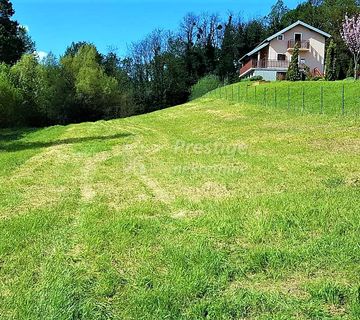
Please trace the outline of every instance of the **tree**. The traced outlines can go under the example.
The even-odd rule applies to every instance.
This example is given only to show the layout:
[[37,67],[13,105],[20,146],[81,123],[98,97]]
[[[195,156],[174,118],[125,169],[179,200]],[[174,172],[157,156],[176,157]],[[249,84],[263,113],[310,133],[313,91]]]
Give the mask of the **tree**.
[[11,19],[15,13],[12,4],[9,0],[0,0],[0,62],[12,65],[16,63],[21,57],[25,53],[32,49],[33,49],[33,44],[30,39],[27,35],[25,29],[20,26],[18,22]]
[[14,85],[11,81],[10,72],[10,67],[4,64],[0,64],[0,127],[8,127],[16,125],[23,125],[23,123],[20,123],[19,118],[20,113],[18,107],[21,103],[21,95],[18,89]]
[[292,81],[300,81],[301,79],[301,75],[299,67],[299,45],[300,44],[296,43],[288,70],[287,75],[287,80]]
[[269,32],[273,34],[279,31],[285,27],[283,23],[283,17],[289,12],[289,8],[286,6],[283,0],[277,0],[277,2],[272,6],[271,11],[267,18],[269,25]]
[[222,43],[220,51],[219,63],[218,68],[218,73],[221,81],[228,81],[232,82],[232,81],[236,74],[236,69],[235,65],[236,59],[236,36],[235,29],[233,23],[233,18],[230,14],[227,24],[226,24]]
[[360,13],[358,16],[348,17],[346,14],[342,27],[341,34],[343,39],[353,56],[354,64],[354,78],[357,79],[358,75],[357,73],[360,54]]
[[336,61],[337,63],[337,47],[334,41],[332,40],[331,40],[327,50],[326,56],[325,69],[325,74],[326,80],[331,81],[335,81],[337,77],[336,74],[337,66]]
[[184,18],[180,26],[180,33],[182,40],[184,44],[184,54],[183,54],[186,67],[185,68],[187,74],[188,84],[189,87],[197,82],[199,78],[199,65],[201,64],[200,57],[197,52],[195,46],[197,30],[200,18],[196,15],[192,13],[188,13]]
[[41,85],[41,79],[39,71],[39,64],[34,54],[24,54],[21,58],[11,69],[11,73],[13,81],[20,92],[22,96],[22,101],[21,112],[27,125],[36,126],[44,125],[46,122],[46,117],[43,109],[42,111],[38,102]]
[[354,63],[353,59],[350,59],[349,66],[346,76],[348,78],[353,78],[354,76]]
[[98,50],[92,45],[85,45],[80,47],[74,56],[70,55],[64,56],[61,60],[61,64],[68,82],[68,86],[73,96],[72,110],[70,112],[70,116],[74,121],[95,120],[108,117],[112,113],[112,109],[117,107],[118,101],[117,89],[118,85],[116,78],[107,76],[103,68],[98,61]]

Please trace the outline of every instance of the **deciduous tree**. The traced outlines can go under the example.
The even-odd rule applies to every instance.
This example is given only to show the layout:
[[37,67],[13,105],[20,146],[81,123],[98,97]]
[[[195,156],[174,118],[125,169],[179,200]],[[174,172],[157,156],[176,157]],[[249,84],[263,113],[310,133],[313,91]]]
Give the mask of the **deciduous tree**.
[[357,73],[359,60],[360,56],[360,14],[352,17],[345,16],[342,27],[341,34],[343,39],[353,56],[354,62],[354,76],[356,80],[358,76]]

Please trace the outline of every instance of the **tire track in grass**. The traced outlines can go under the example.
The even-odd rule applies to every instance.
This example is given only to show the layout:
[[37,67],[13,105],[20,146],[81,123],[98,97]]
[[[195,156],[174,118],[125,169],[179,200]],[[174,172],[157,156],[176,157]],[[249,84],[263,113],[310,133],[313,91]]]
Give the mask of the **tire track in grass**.
[[[3,191],[1,195],[3,204],[3,209],[1,212],[0,217],[5,218],[10,218],[14,216],[28,212],[35,209],[50,208],[57,205],[66,194],[70,193],[72,184],[63,183],[67,178],[66,174],[67,170],[73,171],[73,167],[68,165],[72,159],[70,155],[68,145],[54,143],[54,144],[43,148],[36,154],[28,159],[21,165],[11,173],[9,177],[0,180]],[[64,133],[54,138],[59,139]],[[9,190],[12,193],[8,194]]]
[[[149,155],[153,155],[163,148],[163,146],[168,144],[168,140],[157,130],[141,124],[132,124],[128,119],[127,124],[130,127],[126,128],[131,132],[135,131],[138,139],[132,144],[131,148],[124,149],[124,155],[128,160],[129,165],[127,166],[126,171],[130,173],[146,187],[156,200],[170,206],[175,199],[175,195],[170,192],[160,184],[158,180],[150,175],[146,167],[145,162],[149,159]],[[155,135],[156,137],[157,144],[150,147],[146,145],[146,140],[144,139]]]

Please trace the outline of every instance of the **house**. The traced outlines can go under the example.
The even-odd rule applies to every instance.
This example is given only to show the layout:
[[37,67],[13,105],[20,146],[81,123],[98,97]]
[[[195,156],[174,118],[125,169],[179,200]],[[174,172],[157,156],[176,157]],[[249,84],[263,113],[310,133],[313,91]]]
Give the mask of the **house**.
[[312,74],[320,76],[324,74],[325,44],[327,38],[331,37],[329,34],[301,21],[298,21],[266,39],[262,42],[253,50],[241,58],[242,67],[240,70],[240,78],[246,78],[254,76],[262,76],[264,80],[270,81],[281,80],[285,79],[295,45],[299,44],[300,66],[303,70],[307,66]]

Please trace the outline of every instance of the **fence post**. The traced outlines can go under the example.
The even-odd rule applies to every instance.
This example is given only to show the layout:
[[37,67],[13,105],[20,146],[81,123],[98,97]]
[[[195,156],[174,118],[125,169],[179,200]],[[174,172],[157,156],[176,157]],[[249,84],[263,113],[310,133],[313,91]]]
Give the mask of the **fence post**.
[[275,107],[276,109],[277,107],[277,90],[275,86],[274,90],[275,89],[274,93]]
[[240,83],[237,88],[237,94],[238,92],[237,96],[237,100],[239,104],[240,100]]
[[233,102],[234,98],[234,89],[233,84],[231,88],[232,88],[232,97],[231,99]]
[[305,107],[305,90],[303,85],[302,87],[302,113],[304,113]]
[[324,101],[323,100],[323,86],[321,86],[320,95],[320,114],[323,114]]
[[345,86],[343,83],[342,88],[342,115],[346,114],[345,113]]
[[248,84],[246,87],[246,103],[248,100]]

